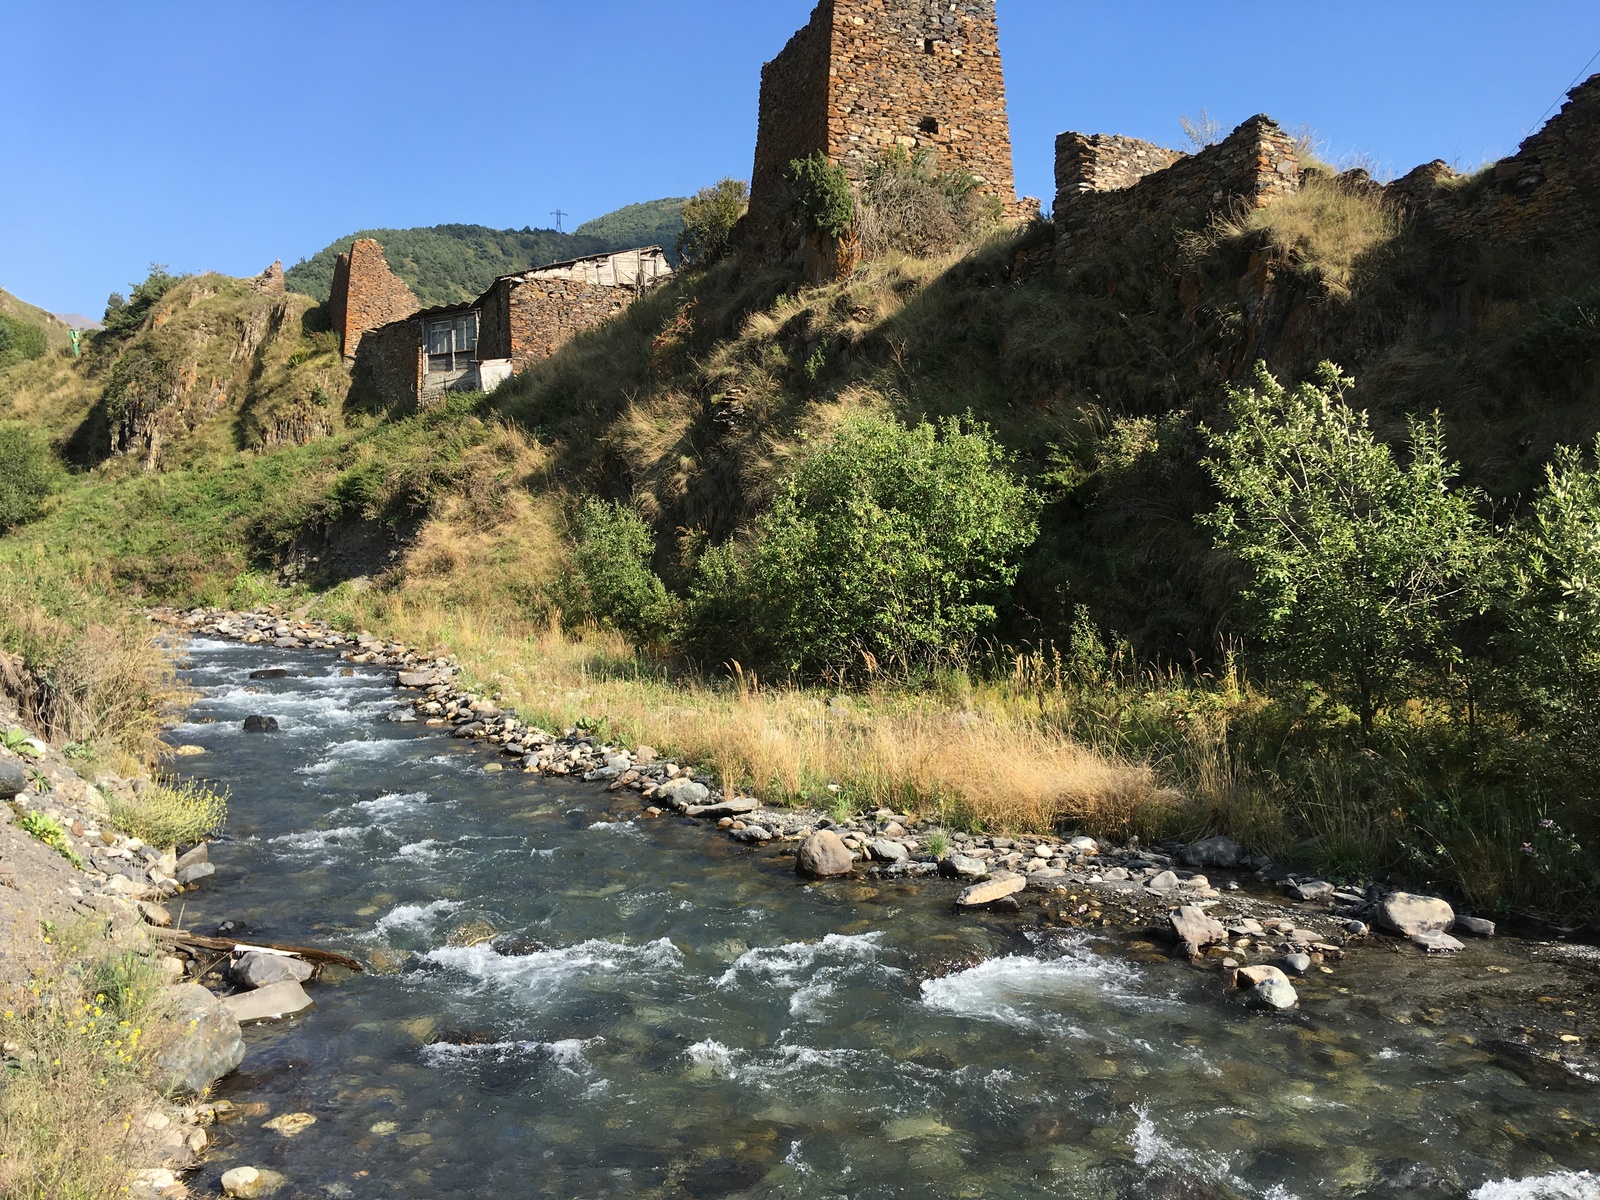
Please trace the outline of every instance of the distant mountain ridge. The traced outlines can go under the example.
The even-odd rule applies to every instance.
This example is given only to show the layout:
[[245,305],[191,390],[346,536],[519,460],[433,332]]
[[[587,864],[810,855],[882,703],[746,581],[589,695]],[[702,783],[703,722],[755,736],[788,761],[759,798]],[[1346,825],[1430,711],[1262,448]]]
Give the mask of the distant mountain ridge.
[[367,229],[343,237],[286,271],[286,287],[322,302],[330,295],[335,261],[357,238],[373,238],[383,246],[387,263],[426,306],[449,304],[477,298],[498,276],[579,256],[646,245],[661,245],[671,251],[682,228],[682,198],[667,198],[628,206],[581,225],[572,234],[546,229],[498,230],[479,225],[453,224],[407,229]]

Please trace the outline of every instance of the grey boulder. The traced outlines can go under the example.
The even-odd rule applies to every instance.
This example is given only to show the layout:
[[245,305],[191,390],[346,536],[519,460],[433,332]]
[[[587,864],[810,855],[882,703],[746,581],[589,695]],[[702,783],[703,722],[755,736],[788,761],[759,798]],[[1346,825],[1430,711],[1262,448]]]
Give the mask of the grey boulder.
[[269,732],[276,731],[280,728],[275,717],[256,714],[246,717],[243,723],[243,729],[247,732]]
[[300,958],[275,953],[251,952],[242,956],[231,965],[228,976],[236,984],[247,989],[256,989],[273,984],[285,982],[302,983],[313,975],[313,965]]
[[796,861],[796,870],[798,874],[814,878],[828,878],[846,875],[852,873],[854,862],[852,854],[839,837],[831,831],[823,830],[812,834],[800,847]]
[[873,858],[883,863],[897,863],[907,861],[909,857],[909,853],[903,844],[886,838],[881,838],[870,842],[869,850]]
[[1223,835],[1215,835],[1192,843],[1181,852],[1180,859],[1185,865],[1194,868],[1234,869],[1238,866],[1243,854],[1242,848],[1232,839]]
[[1455,921],[1454,911],[1448,903],[1441,899],[1397,891],[1383,899],[1376,912],[1376,921],[1381,927],[1410,938],[1423,933],[1443,932],[1451,928]]
[[215,866],[208,861],[194,862],[178,870],[174,877],[179,885],[188,886],[215,874],[216,870]]
[[1455,932],[1482,938],[1494,937],[1496,930],[1495,922],[1482,918],[1457,914],[1453,927]]
[[311,1006],[313,1002],[298,982],[283,981],[223,998],[221,1002],[239,1023],[280,1018],[297,1013]]
[[1445,953],[1461,951],[1465,948],[1463,943],[1449,934],[1441,931],[1429,930],[1412,935],[1410,940],[1428,953]]
[[1203,909],[1193,906],[1182,906],[1173,912],[1169,918],[1172,928],[1178,939],[1192,956],[1207,946],[1225,941],[1227,937],[1226,930],[1221,923],[1207,914]]
[[977,880],[987,878],[989,871],[985,861],[975,857],[958,854],[950,854],[940,861],[939,870],[941,875],[951,878]]
[[238,1020],[228,1008],[205,988],[189,982],[168,989],[171,1006],[177,1018],[174,1024],[178,1032],[175,1040],[162,1051],[157,1061],[159,1076],[167,1089],[188,1092],[199,1092],[236,1069],[246,1053]]
[[24,792],[28,785],[28,776],[21,763],[13,760],[0,761],[0,799],[10,799]]

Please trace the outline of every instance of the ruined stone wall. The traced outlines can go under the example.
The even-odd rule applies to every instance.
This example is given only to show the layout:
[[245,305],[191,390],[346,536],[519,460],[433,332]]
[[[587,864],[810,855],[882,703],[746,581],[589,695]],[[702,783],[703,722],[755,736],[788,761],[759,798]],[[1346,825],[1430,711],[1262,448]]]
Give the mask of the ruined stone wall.
[[403,319],[417,312],[422,307],[414,294],[389,268],[379,243],[371,239],[359,239],[336,262],[329,307],[335,330],[340,334],[343,353],[347,361],[355,360],[363,337],[367,332]]
[[1165,169],[1184,156],[1181,152],[1164,148],[1138,139],[1122,136],[1068,132],[1059,135],[1056,144],[1055,172],[1057,192],[1056,209],[1069,205],[1082,193],[1115,191],[1130,187],[1155,171]]
[[280,259],[273,263],[251,282],[252,291],[267,295],[286,295],[286,284],[284,270]]
[[820,0],[809,23],[763,71],[757,149],[751,189],[751,224],[767,242],[787,197],[784,176],[791,160],[822,152],[861,183],[877,159],[893,147],[933,150],[941,169],[966,171],[984,180],[983,191],[1000,199],[1010,217],[1036,214],[1037,206],[1017,199],[994,0]]
[[[1169,166],[1146,175],[1131,185],[1108,191],[1077,190],[1058,195],[1055,214],[1057,263],[1068,266],[1089,250],[1143,231],[1167,232],[1201,226],[1214,214],[1258,208],[1298,188],[1300,171],[1294,140],[1266,116],[1255,116],[1240,126],[1226,139],[1191,156],[1180,156]],[[1081,178],[1081,142],[1067,141],[1068,164],[1058,168],[1058,177]]]
[[623,312],[636,296],[634,289],[599,285],[571,279],[512,279],[498,281],[482,299],[478,348],[480,359],[510,359],[515,373],[549,357],[580,332],[595,327]]
[[352,369],[352,391],[357,397],[378,402],[391,407],[402,408],[417,404],[421,395],[424,369],[423,348],[423,327],[421,319],[407,318],[367,331],[360,339]]

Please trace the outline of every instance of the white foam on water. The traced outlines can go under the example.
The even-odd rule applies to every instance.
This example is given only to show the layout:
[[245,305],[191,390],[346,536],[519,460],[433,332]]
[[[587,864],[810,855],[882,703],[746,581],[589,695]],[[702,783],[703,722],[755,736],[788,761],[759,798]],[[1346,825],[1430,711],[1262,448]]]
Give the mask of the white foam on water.
[[405,742],[382,740],[355,739],[328,745],[323,752],[324,757],[309,765],[297,768],[298,774],[326,774],[347,763],[379,759],[403,751],[408,748]]
[[283,852],[303,854],[315,854],[322,851],[346,848],[358,843],[367,831],[367,827],[353,826],[343,826],[325,830],[309,830],[276,836],[268,839],[268,844],[280,847]]
[[716,987],[726,989],[758,983],[781,991],[790,990],[790,1013],[802,1019],[819,1019],[824,1001],[835,993],[838,985],[868,970],[897,975],[904,973],[879,962],[882,932],[855,935],[830,934],[816,942],[798,942],[749,950],[736,959],[716,981]]
[[641,836],[641,831],[635,822],[624,820],[612,822],[597,821],[586,827],[587,831],[598,831],[624,835]]
[[389,820],[426,802],[430,794],[424,791],[405,793],[389,793],[370,800],[358,802],[351,807],[364,810],[380,822]]
[[514,1059],[533,1058],[549,1062],[559,1070],[575,1078],[582,1078],[593,1071],[585,1053],[589,1048],[603,1043],[604,1038],[594,1037],[587,1039],[565,1039],[554,1041],[508,1040],[482,1044],[468,1044],[434,1043],[423,1048],[422,1057],[429,1066],[440,1066],[456,1063],[489,1061],[503,1063]]
[[1071,999],[1116,1000],[1125,1004],[1144,1002],[1129,986],[1140,977],[1133,965],[1089,951],[1086,940],[1067,944],[1066,952],[1052,959],[1018,954],[998,957],[950,975],[922,982],[921,1003],[936,1011],[998,1022],[1032,1033],[1049,1033],[1080,1038],[1084,1031],[1057,1008],[1061,1001]]
[[435,839],[425,839],[418,842],[401,846],[396,853],[397,858],[415,861],[424,862],[437,860],[441,855],[440,847],[445,844]]
[[1562,1171],[1551,1174],[1517,1180],[1509,1179],[1487,1182],[1470,1194],[1470,1200],[1600,1200],[1600,1179],[1588,1171],[1575,1172]]
[[651,942],[633,945],[593,939],[573,946],[536,951],[525,955],[502,955],[486,943],[468,947],[441,947],[427,953],[426,960],[476,979],[481,985],[509,990],[518,999],[533,1003],[548,1001],[582,981],[608,976],[626,976],[644,980],[683,968],[683,956],[666,937]]
[[381,936],[391,932],[422,932],[431,927],[436,918],[453,912],[461,907],[460,902],[447,899],[439,899],[426,904],[403,904],[397,906],[378,920],[372,932],[372,936]]
[[733,1053],[728,1047],[714,1040],[704,1040],[687,1047],[683,1053],[694,1065],[710,1067],[715,1073],[727,1075],[733,1070]]

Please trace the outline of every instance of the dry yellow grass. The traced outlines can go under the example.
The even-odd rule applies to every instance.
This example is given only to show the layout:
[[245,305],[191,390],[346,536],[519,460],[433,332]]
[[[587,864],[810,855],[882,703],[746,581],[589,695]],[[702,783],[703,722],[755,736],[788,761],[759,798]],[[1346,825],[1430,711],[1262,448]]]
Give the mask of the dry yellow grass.
[[1221,224],[1212,236],[1222,241],[1262,233],[1274,247],[1288,253],[1301,271],[1319,280],[1331,295],[1348,297],[1365,256],[1393,239],[1400,230],[1400,215],[1378,195],[1358,187],[1347,186],[1334,178],[1314,177],[1297,191],[1274,200],[1271,204]]

